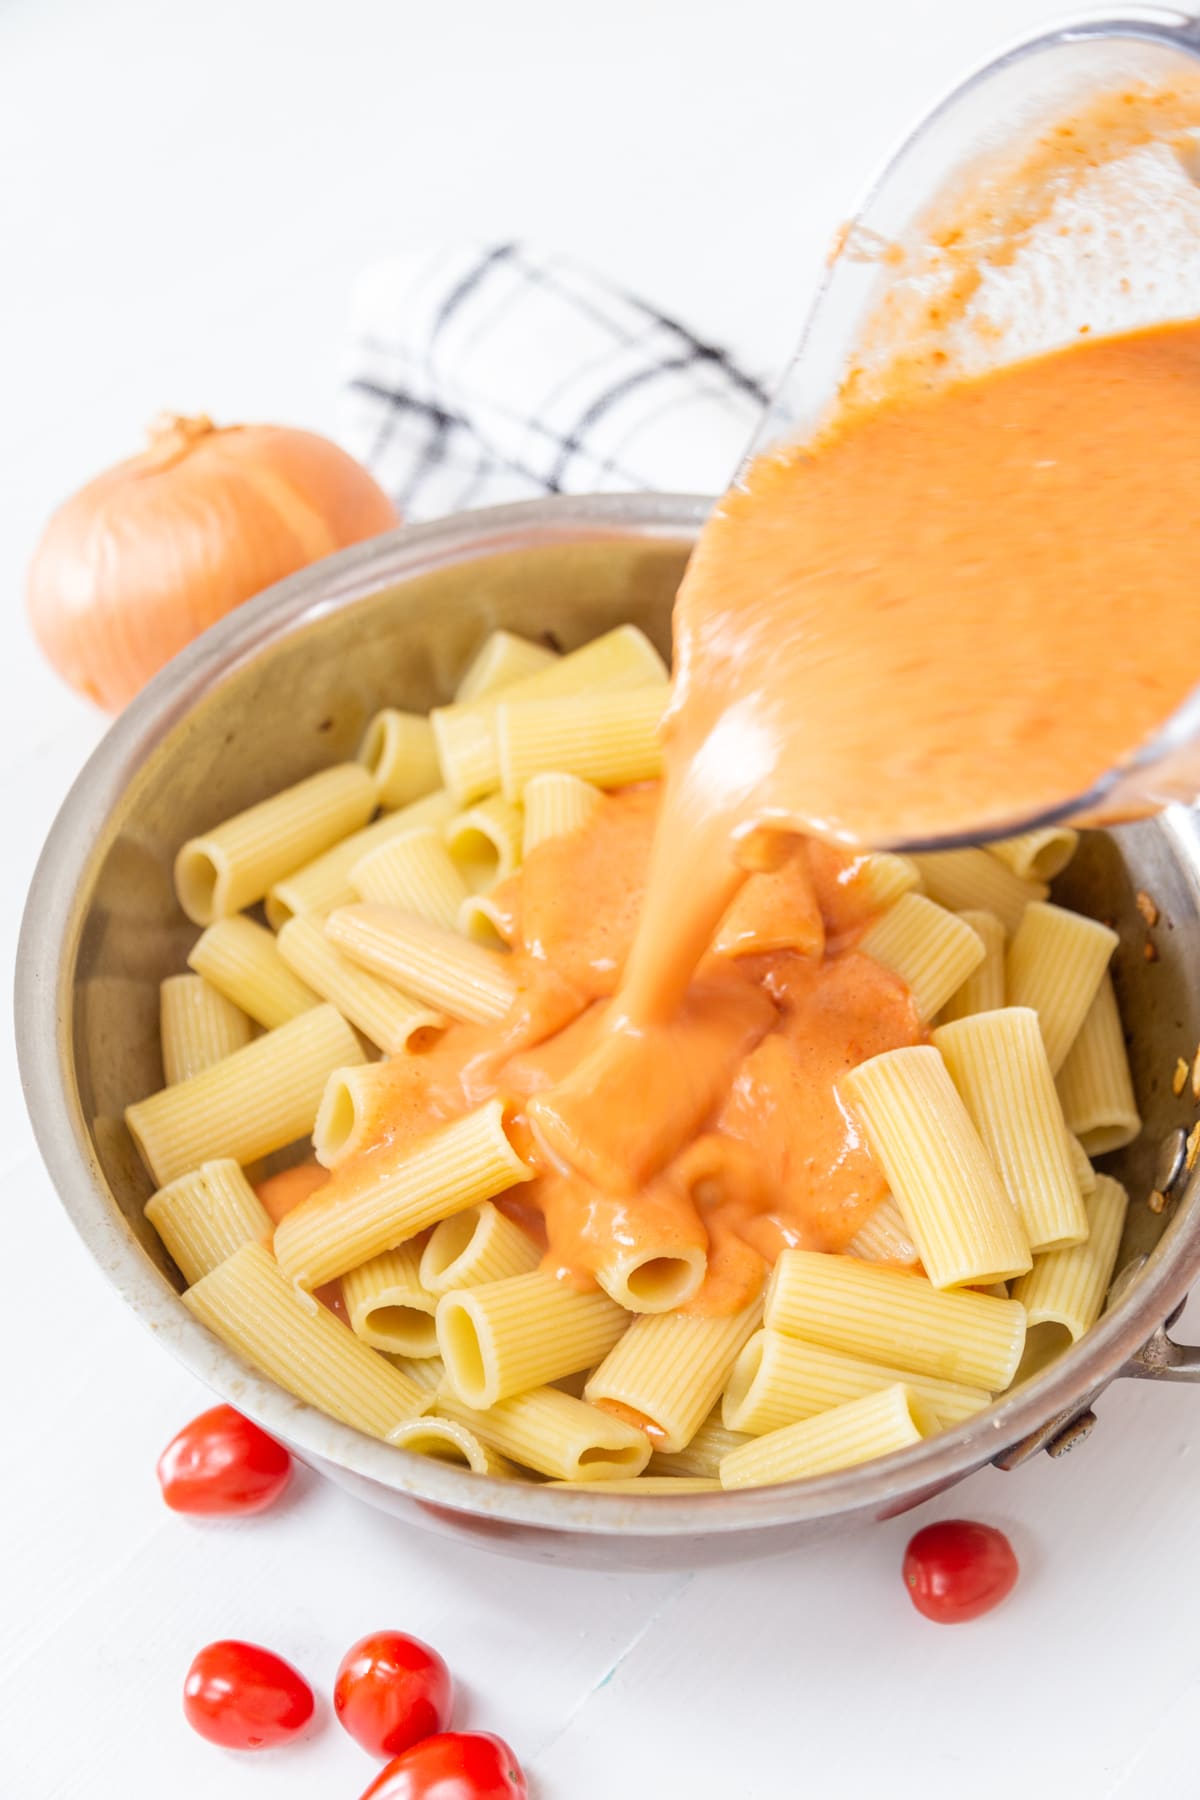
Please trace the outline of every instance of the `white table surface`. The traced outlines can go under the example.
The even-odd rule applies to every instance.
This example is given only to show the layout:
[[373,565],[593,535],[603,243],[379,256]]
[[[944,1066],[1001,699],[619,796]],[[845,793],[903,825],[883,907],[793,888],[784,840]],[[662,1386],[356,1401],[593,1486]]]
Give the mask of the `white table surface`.
[[[156,1452],[209,1396],[156,1349],[110,1293],[69,1230],[31,1143],[7,1033],[0,1049],[0,1192],[7,1260],[0,1320],[6,1380],[0,1546],[0,1792],[17,1800],[134,1800],[168,1791],[179,1800],[356,1799],[372,1767],[322,1707],[317,1731],[289,1752],[243,1759],[208,1748],[183,1725],[178,1694],[191,1653],[214,1636],[246,1636],[277,1648],[326,1689],[342,1650],[367,1628],[406,1627],[441,1647],[463,1684],[458,1723],[503,1732],[526,1762],[540,1800],[771,1800],[778,1795],[995,1800],[1012,1792],[1118,1800],[1200,1792],[1191,1733],[1200,1692],[1200,1560],[1194,1546],[1200,1394],[1141,1386],[1105,1395],[1095,1436],[1073,1459],[978,1477],[925,1512],[816,1551],[734,1569],[635,1576],[563,1572],[490,1557],[400,1527],[307,1475],[278,1513],[234,1527],[199,1528],[165,1512],[153,1476]],[[0,788],[7,868],[0,894],[0,949],[8,988],[24,891],[50,817],[104,725],[42,666],[22,623],[21,574],[41,520],[57,498],[137,443],[142,423],[163,407],[332,427],[337,345],[349,281],[379,250],[434,236],[526,234],[583,255],[769,369],[784,357],[829,236],[888,143],[949,80],[1006,36],[1054,16],[1036,0],[873,0],[832,8],[804,0],[506,0],[173,0],[0,0]],[[906,1536],[924,1518],[960,1512],[996,1521],[1013,1535],[1025,1572],[1016,1596],[995,1617],[955,1632],[927,1626],[909,1607],[898,1573]]]

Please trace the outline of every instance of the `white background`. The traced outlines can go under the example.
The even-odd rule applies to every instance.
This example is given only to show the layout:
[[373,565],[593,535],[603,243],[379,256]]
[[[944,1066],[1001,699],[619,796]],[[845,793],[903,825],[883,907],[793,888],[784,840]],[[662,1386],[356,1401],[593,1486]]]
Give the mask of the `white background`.
[[[408,1627],[439,1645],[462,1679],[459,1723],[502,1731],[527,1762],[540,1800],[768,1800],[777,1795],[995,1800],[1013,1791],[1101,1800],[1197,1793],[1193,1728],[1200,1691],[1200,1569],[1195,1530],[1200,1393],[1143,1387],[1109,1393],[1093,1440],[1069,1461],[983,1475],[927,1513],[964,1511],[1005,1525],[1023,1558],[1024,1582],[1000,1614],[958,1631],[935,1630],[911,1612],[898,1575],[911,1518],[811,1553],[720,1572],[605,1577],[533,1568],[422,1538],[304,1476],[281,1511],[240,1527],[199,1529],[165,1513],[152,1474],[158,1448],[207,1398],[127,1317],[72,1238],[33,1150],[7,1039],[0,1048],[0,1206],[4,1223],[0,1638],[0,1791],[16,1800],[138,1800],[168,1792],[178,1800],[355,1800],[372,1768],[330,1717],[296,1750],[241,1760],[206,1747],[182,1723],[178,1694],[190,1654],[213,1636],[242,1635],[275,1646],[326,1688],[343,1648],[368,1628]],[[140,427],[163,407],[332,428],[339,335],[350,280],[378,252],[423,238],[526,235],[578,253],[771,371],[785,355],[829,236],[887,146],[951,79],[1005,38],[1053,17],[1037,0],[723,0],[336,0],[0,0],[0,777],[5,856],[0,938],[7,987],[24,890],[51,814],[103,725],[40,665],[21,620],[22,570],[45,512],[70,489],[139,442]]]

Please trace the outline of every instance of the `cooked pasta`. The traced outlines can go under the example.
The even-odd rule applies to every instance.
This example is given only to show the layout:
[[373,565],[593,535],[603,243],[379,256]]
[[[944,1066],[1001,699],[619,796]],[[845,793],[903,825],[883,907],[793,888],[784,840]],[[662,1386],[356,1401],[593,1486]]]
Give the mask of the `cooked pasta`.
[[883,912],[893,905],[907,893],[923,891],[923,882],[920,872],[913,858],[889,852],[876,852],[863,857],[855,873],[855,884],[863,899],[872,911]]
[[865,1261],[888,1263],[901,1266],[916,1266],[920,1260],[919,1253],[903,1215],[893,1198],[889,1194],[877,1205],[846,1246],[846,1253]]
[[925,889],[930,898],[952,911],[977,910],[988,912],[997,917],[1009,934],[1016,931],[1030,902],[1045,900],[1049,891],[1044,883],[1024,880],[1006,864],[983,849],[967,848],[915,856],[914,860],[923,877]]
[[416,1359],[436,1356],[438,1349],[435,1321],[436,1300],[423,1289],[419,1274],[421,1243],[416,1240],[376,1256],[342,1276],[342,1296],[349,1322],[356,1335],[376,1349]]
[[368,723],[358,754],[358,760],[373,778],[378,804],[389,809],[400,808],[434,791],[440,784],[440,770],[433,730],[427,717],[386,708],[374,715]]
[[1032,1252],[1056,1249],[1081,1241],[1087,1235],[1087,1220],[1067,1140],[1065,1122],[1035,1011],[1016,1006],[969,1017],[939,1028],[932,1036],[985,1148],[1019,1215]]
[[200,1072],[250,1042],[254,1029],[247,1015],[199,975],[177,975],[163,981],[160,988],[160,1035],[165,1082],[169,1087]]
[[365,825],[377,805],[374,782],[359,764],[342,764],[315,775],[230,818],[183,846],[175,861],[175,885],[181,908],[194,923],[203,926],[238,912],[262,899],[273,885],[328,849],[330,845]]
[[1095,1188],[1086,1203],[1088,1231],[1085,1241],[1038,1257],[1030,1273],[1015,1284],[1014,1297],[1026,1308],[1030,1333],[1050,1325],[1063,1328],[1075,1342],[1098,1320],[1113,1276],[1128,1205],[1128,1194],[1122,1185],[1106,1175],[1097,1174]]
[[638,1316],[589,1379],[584,1391],[586,1401],[620,1409],[619,1416],[648,1421],[655,1448],[674,1453],[685,1447],[715,1404],[741,1347],[761,1320],[761,1305],[755,1304],[734,1315],[706,1317],[675,1313]]
[[676,1235],[656,1237],[651,1228],[638,1244],[628,1245],[614,1239],[603,1259],[596,1262],[593,1272],[600,1287],[630,1313],[648,1314],[669,1312],[693,1299],[707,1273],[707,1257],[701,1228],[694,1243],[681,1242]]
[[526,785],[523,802],[523,835],[522,854],[526,857],[540,842],[581,829],[592,815],[602,799],[601,791],[591,783],[567,773],[547,772],[533,777]]
[[994,841],[988,846],[989,851],[998,857],[1022,879],[1037,882],[1051,882],[1064,870],[1074,855],[1078,844],[1079,833],[1075,829],[1059,826],[1037,828],[1011,838]]
[[279,951],[287,966],[379,1048],[390,1053],[403,1051],[419,1034],[439,1031],[447,1022],[444,1015],[364,971],[330,940],[320,920],[299,914],[285,923],[278,936]]
[[913,1446],[939,1427],[939,1419],[924,1406],[914,1390],[899,1382],[758,1438],[723,1457],[719,1477],[724,1489],[772,1484],[809,1477],[852,1466]]
[[394,1248],[452,1214],[531,1178],[532,1169],[516,1155],[505,1133],[505,1106],[495,1099],[410,1145],[357,1162],[285,1217],[276,1230],[275,1253],[286,1275],[311,1291],[386,1250]]
[[599,1363],[627,1328],[628,1314],[604,1294],[578,1291],[553,1275],[534,1271],[444,1294],[437,1304],[437,1340],[449,1383],[465,1403],[480,1409]]
[[277,931],[293,914],[326,913],[358,898],[349,880],[351,870],[375,849],[394,838],[425,825],[441,826],[458,810],[452,797],[443,790],[439,790],[407,806],[383,816],[373,823],[341,839],[328,850],[271,887],[264,903],[269,924]]
[[664,684],[639,688],[630,693],[592,693],[559,699],[510,700],[502,697],[495,723],[502,791],[509,801],[520,801],[531,778],[544,773],[569,773],[602,787],[615,787],[656,777],[662,773],[662,752],[659,727],[667,698]]
[[1116,933],[1100,923],[1052,904],[1031,903],[1009,946],[1006,961],[1006,994],[1010,1006],[1030,1006],[1037,1012],[1052,1071],[1057,1075],[1077,1037],[1100,987],[1118,941]]
[[1133,1142],[1142,1129],[1111,975],[1105,974],[1058,1073],[1057,1086],[1066,1121],[1088,1157],[1106,1155]]
[[521,861],[524,825],[522,809],[496,793],[479,801],[447,822],[443,831],[447,849],[468,890],[483,893],[508,877]]
[[387,1441],[396,1447],[481,1474],[503,1479],[521,1479],[521,1473],[513,1462],[487,1446],[462,1423],[427,1413],[421,1417],[404,1421],[389,1431]]
[[319,1163],[330,1170],[370,1146],[381,1127],[383,1102],[395,1090],[396,1076],[393,1063],[382,1061],[335,1069],[328,1078],[317,1112],[313,1132],[314,1153]]
[[338,908],[325,924],[328,937],[350,960],[421,1001],[460,1020],[495,1021],[507,1012],[516,994],[515,982],[504,957],[431,923],[383,906],[363,904]]
[[979,936],[960,918],[918,893],[904,893],[863,936],[858,948],[905,981],[922,1020],[930,1021],[985,957],[985,947]]
[[[1054,827],[983,849],[853,855],[765,825],[740,838],[718,924],[680,940],[683,987],[654,993],[680,904],[638,940],[642,896],[669,842],[657,829],[667,671],[643,632],[625,625],[565,656],[500,629],[482,643],[449,704],[421,717],[381,697],[354,762],[326,770],[183,845],[175,864],[181,903],[204,932],[159,994],[166,1088],[127,1107],[129,1134],[158,1187],[145,1210],[187,1284],[187,1305],[236,1351],[298,1397],[398,1449],[494,1478],[626,1496],[629,1504],[815,1476],[903,1449],[969,1420],[1097,1319],[1115,1267],[1127,1196],[1089,1160],[1137,1135],[1139,1122],[1108,964],[1115,934],[1045,899],[1077,836]],[[249,1166],[310,1138],[314,1154],[277,1173]],[[271,931],[243,911],[263,900]]]
[[474,1409],[461,1402],[450,1387],[444,1384],[436,1398],[436,1412],[465,1425],[486,1446],[518,1464],[550,1478],[573,1482],[630,1478],[642,1473],[650,1457],[650,1445],[644,1431],[551,1386],[536,1387],[485,1410]]
[[556,652],[505,630],[497,630],[490,634],[468,666],[455,691],[455,704],[465,704],[480,700],[530,675],[538,673],[556,661]]
[[392,906],[450,929],[456,925],[463,901],[468,898],[469,889],[446,844],[442,829],[429,825],[392,838],[357,862],[349,872],[348,881],[358,899]]
[[1022,1224],[938,1051],[929,1045],[888,1051],[860,1065],[843,1079],[842,1088],[864,1122],[872,1155],[881,1167],[918,1248],[926,1272],[936,1288],[991,1284],[1024,1272],[1032,1265],[1029,1245]]
[[450,1216],[434,1228],[422,1252],[420,1270],[422,1285],[434,1297],[532,1272],[541,1261],[541,1253],[531,1237],[490,1201],[483,1201]]
[[319,1004],[319,996],[289,968],[281,955],[274,933],[241,914],[216,921],[202,933],[188,954],[189,966],[262,1027],[270,1031]]
[[740,1352],[724,1392],[722,1418],[728,1429],[757,1437],[897,1383],[907,1385],[945,1430],[980,1411],[991,1401],[987,1391],[860,1359],[764,1328],[754,1334]]
[[327,1080],[333,1069],[365,1060],[355,1034],[333,1007],[321,1005],[257,1039],[201,1073],[126,1107],[125,1122],[149,1171],[161,1187],[204,1162],[227,1157],[245,1165],[308,1135]]
[[788,1249],[778,1259],[768,1285],[764,1322],[768,1328],[860,1358],[996,1393],[1009,1386],[1020,1360],[1026,1330],[1025,1310],[1019,1303],[966,1290],[943,1292],[918,1275],[892,1271],[848,1257]]
[[497,723],[498,706],[503,702],[556,698],[607,691],[632,691],[648,684],[661,686],[666,678],[665,666],[645,635],[634,626],[622,626],[527,676],[470,703],[435,709],[430,718],[437,738],[443,781],[462,807],[502,786]]
[[247,1243],[184,1294],[184,1305],[236,1351],[297,1397],[369,1435],[384,1438],[404,1420],[417,1417],[428,1408],[431,1396],[384,1358],[366,1346],[323,1305],[295,1289],[263,1245]]
[[208,1162],[159,1189],[146,1204],[144,1211],[189,1286],[204,1277],[247,1241],[265,1241],[273,1230],[270,1218],[236,1161],[227,1158]]
[[938,1016],[943,1024],[1005,1006],[1005,954],[1007,935],[1001,921],[992,913],[966,909],[959,916],[979,937],[985,948],[985,956],[944,1004]]
[[748,1434],[729,1430],[723,1422],[719,1405],[701,1425],[684,1448],[676,1452],[653,1450],[647,1472],[652,1475],[708,1479],[718,1479],[721,1458],[729,1451],[749,1441]]

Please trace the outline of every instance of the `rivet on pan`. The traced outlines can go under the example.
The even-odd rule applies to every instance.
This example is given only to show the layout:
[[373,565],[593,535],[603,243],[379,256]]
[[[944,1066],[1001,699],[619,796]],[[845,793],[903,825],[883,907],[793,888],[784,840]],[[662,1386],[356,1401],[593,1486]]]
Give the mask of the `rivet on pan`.
[[1179,1177],[1184,1165],[1186,1149],[1186,1134],[1182,1128],[1175,1128],[1166,1134],[1160,1145],[1154,1176],[1153,1187],[1164,1195],[1168,1193]]
[[1089,1437],[1097,1422],[1095,1413],[1088,1408],[1073,1419],[1045,1445],[1046,1453],[1053,1458],[1059,1458],[1069,1453]]

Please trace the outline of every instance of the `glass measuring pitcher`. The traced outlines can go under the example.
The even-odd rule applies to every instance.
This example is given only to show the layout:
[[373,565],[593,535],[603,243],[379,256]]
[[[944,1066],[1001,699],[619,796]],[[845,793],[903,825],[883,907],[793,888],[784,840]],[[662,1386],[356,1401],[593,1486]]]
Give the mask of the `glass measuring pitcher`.
[[[832,416],[865,405],[901,380],[921,389],[1063,347],[1085,333],[1103,336],[1200,316],[1200,20],[1175,11],[1135,8],[1120,16],[1089,16],[1018,44],[969,77],[902,144],[839,239],[794,358],[750,452],[806,438]],[[1200,693],[1199,686],[1156,733],[1088,790],[1055,808],[979,833],[896,847],[926,848],[1023,831],[1068,817],[1083,823],[1115,822],[1200,794]]]

